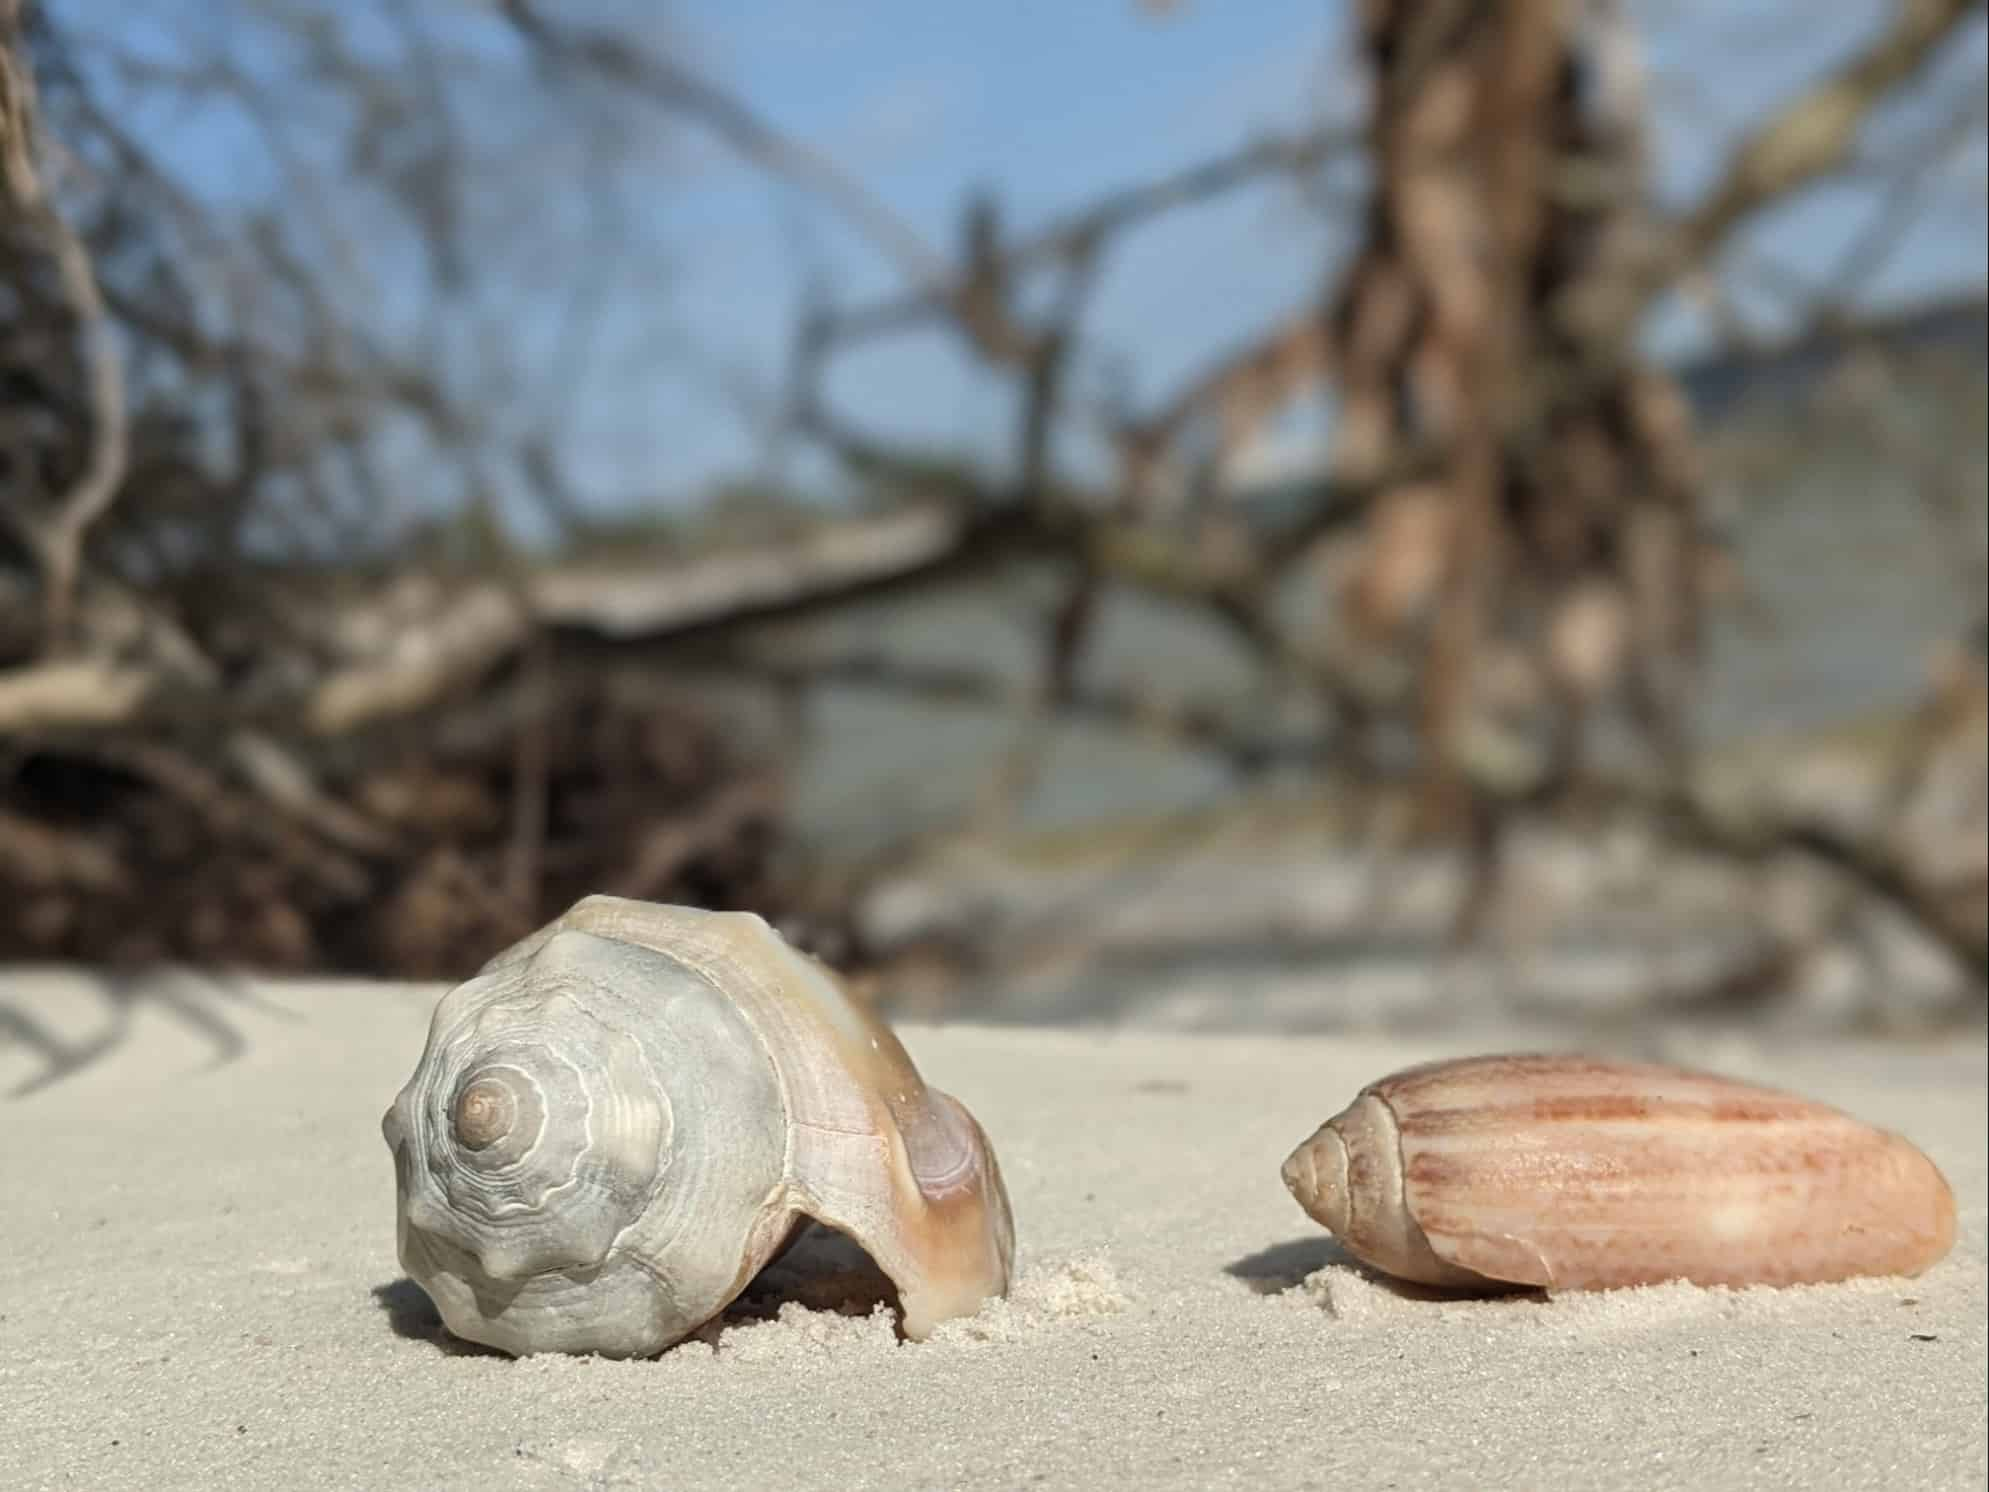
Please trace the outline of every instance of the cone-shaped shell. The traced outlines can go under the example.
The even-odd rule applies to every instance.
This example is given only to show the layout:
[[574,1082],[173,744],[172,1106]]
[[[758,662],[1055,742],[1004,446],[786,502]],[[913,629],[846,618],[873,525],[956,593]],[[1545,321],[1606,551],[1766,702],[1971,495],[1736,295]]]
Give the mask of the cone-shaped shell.
[[1554,1055],[1478,1057],[1411,1068],[1372,1084],[1289,1155],[1282,1176],[1300,1205],[1361,1261],[1399,1278],[1440,1287],[1528,1286],[1562,1290],[1606,1289],[1678,1279],[1706,1285],[1781,1285],[1922,1272],[1947,1254],[1956,1233],[1953,1195],[1937,1167],[1907,1140],[1800,1097],[1675,1068]]
[[898,1287],[906,1335],[915,1339],[1007,1289],[1013,1254],[1012,1221],[996,1158],[977,1122],[950,1097],[926,1086],[888,1026],[851,1001],[827,969],[795,952],[760,918],[593,896],[496,958],[437,1004],[423,1057],[382,1121],[396,1165],[399,1257],[456,1335],[517,1354],[553,1350],[632,1356],[661,1350],[720,1313],[809,1217],[852,1236]]

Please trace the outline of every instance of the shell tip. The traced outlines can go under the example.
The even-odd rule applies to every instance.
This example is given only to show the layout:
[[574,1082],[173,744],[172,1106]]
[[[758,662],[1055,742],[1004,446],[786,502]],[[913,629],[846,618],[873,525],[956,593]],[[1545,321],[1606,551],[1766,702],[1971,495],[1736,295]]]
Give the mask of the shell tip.
[[1306,1197],[1316,1186],[1315,1168],[1311,1157],[1312,1141],[1309,1139],[1291,1152],[1282,1165],[1281,1176],[1285,1185],[1295,1198],[1303,1203]]
[[1329,1121],[1296,1148],[1286,1160],[1280,1172],[1285,1184],[1304,1211],[1331,1231],[1341,1233],[1346,1217],[1347,1154],[1343,1139]]

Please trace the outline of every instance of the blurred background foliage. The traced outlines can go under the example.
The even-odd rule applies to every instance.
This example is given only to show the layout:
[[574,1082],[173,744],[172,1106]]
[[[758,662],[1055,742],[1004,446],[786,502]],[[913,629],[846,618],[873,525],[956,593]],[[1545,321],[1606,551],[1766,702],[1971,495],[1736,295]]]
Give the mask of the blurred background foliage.
[[1286,1028],[1442,1017],[1467,1002],[1593,1018],[1654,1009],[1894,1026],[1979,1018],[1989,939],[1985,790],[1985,11],[1960,0],[1736,7],[1681,0],[1428,0],[993,8],[940,21],[923,8],[439,0],[0,0],[0,958],[454,977],[590,890],[762,911],[900,1011]]

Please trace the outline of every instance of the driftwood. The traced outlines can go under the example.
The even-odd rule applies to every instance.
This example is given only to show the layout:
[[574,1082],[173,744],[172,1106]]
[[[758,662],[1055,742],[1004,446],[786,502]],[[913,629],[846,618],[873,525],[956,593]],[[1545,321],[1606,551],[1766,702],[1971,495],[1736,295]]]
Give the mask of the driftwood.
[[[771,879],[783,808],[773,765],[753,758],[701,702],[593,672],[536,689],[512,672],[422,712],[413,727],[345,734],[334,748],[241,729],[214,755],[211,738],[119,729],[6,733],[7,773],[0,794],[0,958],[64,958],[111,965],[163,961],[453,976],[590,891],[778,912],[785,890]],[[525,883],[515,880],[520,821],[535,825]],[[521,820],[521,794],[536,806]]]
[[[869,871],[844,866],[805,892],[782,828],[779,764],[683,683],[691,674],[757,682],[782,701],[839,682],[992,708],[1028,725],[1075,718],[1210,753],[1243,779],[1279,766],[1392,791],[1419,782],[1428,830],[1464,847],[1474,871],[1456,931],[1476,932],[1498,900],[1503,846],[1514,824],[1601,791],[1585,747],[1601,724],[1628,725],[1650,760],[1614,788],[1627,809],[1735,862],[1819,862],[1983,967],[1972,869],[1934,869],[1883,815],[1849,828],[1796,811],[1761,819],[1699,794],[1689,709],[1702,612],[1728,559],[1701,512],[1700,446],[1674,375],[1642,358],[1634,335],[1660,292],[1699,281],[1755,212],[1858,162],[1861,123],[1932,59],[1980,4],[1903,4],[1854,57],[1766,115],[1699,203],[1666,220],[1647,193],[1634,38],[1612,0],[1373,0],[1354,11],[1355,45],[1375,87],[1370,118],[1246,140],[1010,235],[992,196],[969,197],[956,246],[930,244],[863,183],[678,58],[526,0],[446,23],[488,29],[463,55],[522,51],[550,98],[598,83],[615,102],[686,123],[839,217],[898,274],[897,288],[861,304],[808,296],[778,397],[744,394],[763,426],[832,458],[882,516],[794,524],[746,548],[618,547],[611,560],[533,559],[512,539],[491,495],[507,476],[566,541],[587,536],[554,452],[558,413],[490,404],[441,363],[386,348],[282,235],[219,234],[92,91],[82,47],[22,0],[0,0],[0,269],[20,311],[0,333],[0,377],[35,416],[7,424],[0,503],[0,954],[219,960],[423,972],[456,969],[582,889],[682,898],[841,926]],[[1362,151],[1371,167],[1357,249],[1310,298],[1139,409],[1084,380],[1085,310],[1119,243],[1163,214],[1270,180],[1331,197],[1330,172]],[[875,435],[828,399],[831,364],[871,340],[938,326],[1015,396],[1012,448],[983,475]],[[1021,559],[1061,588],[1042,616],[1039,675],[1027,681],[793,644],[791,623],[997,574]],[[1306,728],[1272,732],[1086,668],[1104,597],[1134,591],[1226,634]],[[320,78],[361,80],[410,152],[435,135],[409,211],[446,319],[479,314],[466,280],[445,86],[425,67],[368,72],[304,6],[271,10]],[[1290,495],[1282,519],[1242,510],[1223,472],[1295,400],[1322,383],[1340,396],[1333,469]],[[376,467],[384,431],[412,426],[429,443],[421,479],[460,476],[461,506],[432,550],[408,538],[398,482]],[[50,118],[79,158],[113,164],[114,201],[51,189]],[[340,231],[337,196],[301,167],[282,205],[327,241]],[[280,132],[257,82],[219,58],[198,78]],[[1108,469],[1074,481],[1054,457],[1083,425],[1100,435]],[[1027,780],[1043,732],[1031,729],[983,798],[998,808]],[[94,59],[138,90],[165,64],[112,51]],[[418,7],[393,7],[419,60],[437,51]],[[1301,585],[1322,593],[1300,620],[1282,604]],[[249,287],[214,316],[215,286]]]

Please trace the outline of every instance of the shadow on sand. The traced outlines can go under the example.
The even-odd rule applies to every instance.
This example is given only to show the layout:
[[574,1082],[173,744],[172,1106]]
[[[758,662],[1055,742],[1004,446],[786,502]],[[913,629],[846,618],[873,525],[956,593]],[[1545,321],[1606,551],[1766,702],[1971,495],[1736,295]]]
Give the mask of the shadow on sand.
[[[776,1320],[785,1305],[865,1317],[881,1304],[896,1312],[901,1308],[895,1287],[864,1250],[846,1236],[817,1224],[805,1225],[788,1250],[766,1266],[716,1320],[693,1332],[689,1338],[716,1347],[728,1331]],[[505,1356],[501,1352],[458,1338],[448,1331],[428,1295],[409,1277],[373,1287],[371,1293],[395,1336],[429,1343],[448,1356]]]
[[1323,1234],[1286,1241],[1237,1259],[1224,1266],[1224,1273],[1243,1282],[1256,1294],[1275,1295],[1297,1287],[1310,1275],[1333,1264],[1360,1270],[1364,1268],[1331,1237]]
[[1223,1272],[1239,1280],[1259,1295],[1278,1295],[1300,1287],[1308,1277],[1329,1266],[1345,1267],[1385,1291],[1405,1300],[1443,1302],[1473,1293],[1440,1290],[1399,1280],[1375,1270],[1358,1260],[1329,1235],[1321,1234],[1282,1242],[1225,1264]]
[[0,1055],[10,1047],[25,1051],[33,1067],[28,1075],[3,1091],[7,1099],[24,1099],[69,1079],[117,1052],[128,1038],[140,1013],[159,1013],[194,1034],[210,1052],[209,1069],[223,1067],[238,1059],[249,1047],[239,1019],[246,1010],[293,1022],[303,1017],[258,992],[252,979],[241,975],[163,968],[73,975],[65,970],[54,977],[75,980],[77,996],[99,1006],[93,1028],[84,1036],[65,1035],[46,1016],[47,1003],[0,992]]
[[373,1287],[370,1294],[385,1315],[392,1334],[405,1339],[429,1342],[443,1355],[505,1357],[501,1351],[456,1337],[448,1332],[428,1295],[412,1278],[404,1277]]

